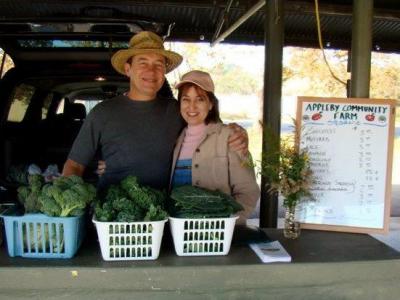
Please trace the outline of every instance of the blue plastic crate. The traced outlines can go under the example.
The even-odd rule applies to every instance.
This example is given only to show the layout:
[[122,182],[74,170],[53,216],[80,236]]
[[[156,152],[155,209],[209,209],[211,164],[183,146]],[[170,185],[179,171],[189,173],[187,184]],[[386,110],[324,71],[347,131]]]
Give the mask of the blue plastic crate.
[[5,227],[8,252],[11,257],[20,256],[30,258],[69,258],[73,257],[79,248],[83,240],[85,233],[85,216],[71,217],[50,217],[43,214],[27,214],[22,216],[14,216],[2,215]]

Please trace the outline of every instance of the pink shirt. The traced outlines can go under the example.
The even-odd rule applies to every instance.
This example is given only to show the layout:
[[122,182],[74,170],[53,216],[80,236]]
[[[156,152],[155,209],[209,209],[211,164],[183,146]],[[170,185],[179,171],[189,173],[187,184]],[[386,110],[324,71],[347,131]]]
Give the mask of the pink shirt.
[[185,135],[179,155],[178,159],[192,159],[193,154],[196,148],[199,144],[204,134],[207,125],[203,123],[202,124],[196,125],[189,125],[187,126]]

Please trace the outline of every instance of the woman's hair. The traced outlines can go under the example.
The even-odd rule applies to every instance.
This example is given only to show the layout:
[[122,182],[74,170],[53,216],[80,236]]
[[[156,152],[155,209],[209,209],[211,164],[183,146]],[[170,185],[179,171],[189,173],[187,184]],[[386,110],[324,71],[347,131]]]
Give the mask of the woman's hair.
[[201,88],[195,84],[191,83],[184,83],[178,90],[178,102],[180,103],[182,95],[182,93],[190,87],[194,87],[198,93],[207,96],[207,97],[212,105],[212,109],[209,112],[205,120],[205,124],[222,122],[219,112],[219,102],[217,98],[214,94],[214,93],[206,91]]

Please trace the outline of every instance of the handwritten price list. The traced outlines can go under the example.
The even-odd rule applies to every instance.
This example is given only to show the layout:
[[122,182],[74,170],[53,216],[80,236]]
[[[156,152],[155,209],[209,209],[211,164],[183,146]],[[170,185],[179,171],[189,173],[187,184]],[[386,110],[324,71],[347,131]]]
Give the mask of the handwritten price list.
[[312,190],[315,201],[308,201],[299,207],[300,221],[308,223],[381,228],[383,223],[387,159],[388,122],[390,110],[388,105],[352,105],[341,103],[314,103],[303,102],[302,113],[302,129],[300,147],[308,150],[311,166],[314,176],[314,182]]

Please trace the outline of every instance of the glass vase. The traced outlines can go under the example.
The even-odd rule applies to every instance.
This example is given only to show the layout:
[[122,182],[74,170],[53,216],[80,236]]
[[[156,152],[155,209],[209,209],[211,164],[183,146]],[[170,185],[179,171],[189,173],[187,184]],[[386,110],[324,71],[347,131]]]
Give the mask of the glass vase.
[[286,207],[284,222],[284,236],[285,238],[294,239],[298,238],[300,235],[300,224],[295,218],[295,214],[296,208],[295,206]]

